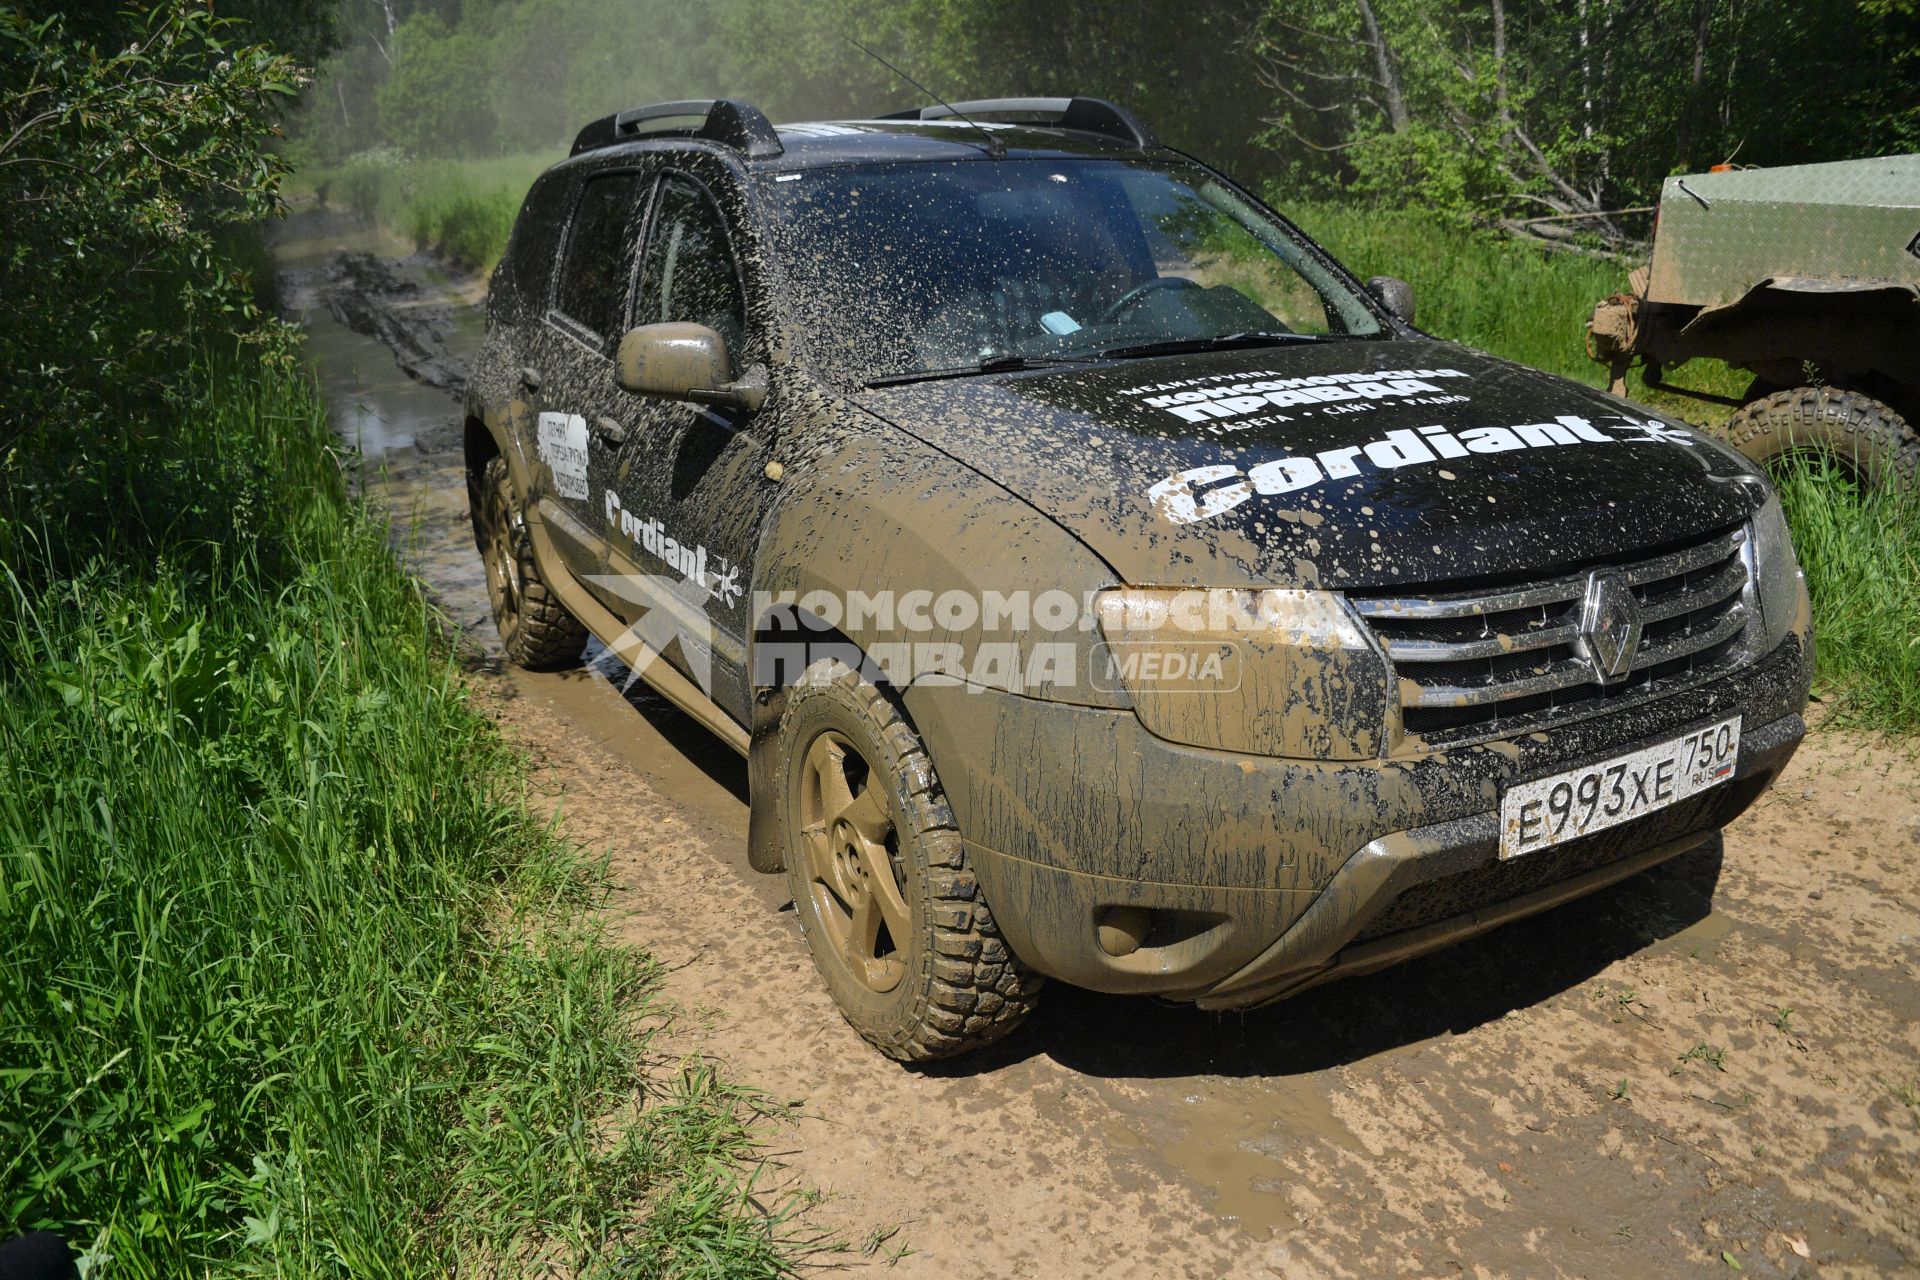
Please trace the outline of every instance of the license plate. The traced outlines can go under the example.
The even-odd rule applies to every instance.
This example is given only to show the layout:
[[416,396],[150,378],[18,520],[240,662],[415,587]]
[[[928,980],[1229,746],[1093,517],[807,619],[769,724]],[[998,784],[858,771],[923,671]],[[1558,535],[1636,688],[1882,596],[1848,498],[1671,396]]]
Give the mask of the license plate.
[[1499,856],[1506,860],[1630,821],[1732,780],[1738,760],[1741,717],[1737,716],[1664,743],[1609,760],[1511,787],[1504,795],[1501,808],[1502,827]]

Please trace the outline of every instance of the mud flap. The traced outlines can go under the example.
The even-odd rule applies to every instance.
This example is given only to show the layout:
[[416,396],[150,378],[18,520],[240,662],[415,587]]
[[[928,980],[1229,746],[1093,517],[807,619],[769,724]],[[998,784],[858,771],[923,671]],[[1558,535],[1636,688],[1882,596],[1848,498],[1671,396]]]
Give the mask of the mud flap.
[[753,870],[765,873],[777,873],[784,870],[784,841],[780,823],[777,780],[779,767],[778,748],[779,727],[785,701],[784,690],[762,689],[755,696],[751,737],[746,755],[750,798],[749,825],[747,851],[749,865]]

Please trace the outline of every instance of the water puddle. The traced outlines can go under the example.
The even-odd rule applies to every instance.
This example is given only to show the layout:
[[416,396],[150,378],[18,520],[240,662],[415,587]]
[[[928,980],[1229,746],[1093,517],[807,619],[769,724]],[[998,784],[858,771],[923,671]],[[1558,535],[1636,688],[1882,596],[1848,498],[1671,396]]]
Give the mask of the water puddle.
[[[357,478],[363,492],[391,520],[394,545],[405,563],[462,631],[486,647],[493,644],[484,575],[474,548],[467,514],[459,398],[448,390],[416,379],[400,366],[390,346],[341,322],[326,305],[325,290],[340,287],[338,267],[343,255],[365,255],[380,263],[398,262],[409,248],[377,229],[361,226],[336,211],[310,210],[295,214],[272,237],[282,312],[304,329],[308,356],[338,438],[359,453]],[[484,336],[484,318],[476,308],[418,268],[402,277],[420,280],[419,303],[435,310],[440,322],[431,336],[449,359],[464,365]]]
[[1327,1083],[1310,1076],[1292,1076],[1245,1084],[1219,1093],[1189,1095],[1187,1108],[1178,1116],[1188,1124],[1187,1133],[1159,1153],[1171,1165],[1212,1196],[1211,1207],[1215,1217],[1236,1223],[1255,1239],[1266,1240],[1293,1223],[1293,1207],[1287,1195],[1288,1159],[1298,1151],[1305,1160],[1324,1163],[1326,1147],[1366,1155],[1358,1137],[1333,1113]]
[[1733,920],[1717,911],[1710,911],[1705,916],[1675,933],[1653,944],[1648,950],[1654,954],[1679,952],[1694,956],[1712,951],[1736,926]]

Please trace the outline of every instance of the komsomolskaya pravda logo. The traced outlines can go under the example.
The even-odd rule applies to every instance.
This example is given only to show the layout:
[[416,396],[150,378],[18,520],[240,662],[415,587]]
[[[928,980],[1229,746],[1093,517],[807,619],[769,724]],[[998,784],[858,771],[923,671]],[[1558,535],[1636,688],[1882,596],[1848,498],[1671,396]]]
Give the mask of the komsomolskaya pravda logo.
[[1278,496],[1305,490],[1328,481],[1411,466],[1424,466],[1473,455],[1592,444],[1655,443],[1695,446],[1691,434],[1653,419],[1624,418],[1598,424],[1575,415],[1559,415],[1551,422],[1479,427],[1454,432],[1441,424],[1388,431],[1383,438],[1357,445],[1332,448],[1307,456],[1276,458],[1243,470],[1229,463],[1182,470],[1148,488],[1146,495],[1156,512],[1177,525],[1215,518],[1258,496]]

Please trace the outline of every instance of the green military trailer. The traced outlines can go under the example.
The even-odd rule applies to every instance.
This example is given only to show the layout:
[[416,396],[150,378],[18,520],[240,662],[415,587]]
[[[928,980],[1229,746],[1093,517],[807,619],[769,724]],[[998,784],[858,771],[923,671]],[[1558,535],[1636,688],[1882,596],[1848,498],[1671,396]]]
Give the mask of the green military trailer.
[[1664,372],[1698,356],[1722,360],[1755,375],[1743,403],[1723,428],[1729,440],[1758,461],[1808,446],[1830,448],[1868,485],[1908,486],[1920,479],[1920,154],[1770,169],[1726,170],[1668,178],[1661,193],[1651,261],[1630,276],[1631,290],[1601,302],[1589,323],[1588,353],[1611,368],[1613,392],[1621,394],[1632,361],[1640,359],[1648,385],[1663,386]]

